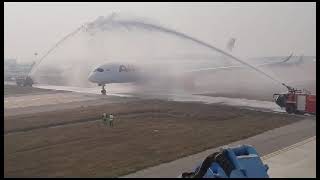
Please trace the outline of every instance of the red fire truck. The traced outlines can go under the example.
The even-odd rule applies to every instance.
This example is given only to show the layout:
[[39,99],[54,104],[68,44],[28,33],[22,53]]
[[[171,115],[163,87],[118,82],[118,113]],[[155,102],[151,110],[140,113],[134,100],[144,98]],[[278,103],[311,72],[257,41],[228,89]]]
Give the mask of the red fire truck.
[[316,95],[312,95],[309,91],[305,90],[301,91],[285,85],[288,89],[288,92],[284,94],[274,94],[273,97],[277,105],[278,105],[282,108],[285,108],[287,113],[292,114],[290,113],[299,114],[303,114],[307,113],[312,114],[316,114]]

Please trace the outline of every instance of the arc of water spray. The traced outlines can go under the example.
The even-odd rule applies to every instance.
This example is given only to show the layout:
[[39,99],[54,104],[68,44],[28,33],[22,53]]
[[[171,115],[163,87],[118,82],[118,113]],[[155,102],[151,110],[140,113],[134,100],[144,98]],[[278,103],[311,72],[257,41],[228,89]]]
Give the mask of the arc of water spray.
[[98,20],[100,21],[93,22],[90,24],[96,24],[96,27],[100,27],[103,31],[105,29],[107,25],[109,25],[115,27],[116,24],[121,25],[127,29],[129,30],[128,26],[129,27],[139,27],[148,30],[154,30],[158,31],[177,36],[178,37],[190,40],[191,41],[223,54],[230,58],[239,62],[247,66],[264,75],[270,79],[282,85],[283,85],[283,83],[264,72],[257,68],[241,60],[226,52],[207,43],[190,36],[180,32],[154,24],[148,23],[142,21],[132,20],[115,20],[115,16],[114,12],[113,14],[104,20],[100,19]]
[[57,47],[66,40],[78,32],[83,28],[88,28],[86,29],[95,28],[101,26],[100,28],[103,28],[101,27],[109,24],[110,25],[115,26],[116,24],[121,25],[129,30],[129,26],[136,27],[140,27],[144,29],[151,30],[155,30],[173,35],[174,35],[181,38],[187,39],[191,41],[223,54],[247,66],[264,75],[270,79],[282,85],[284,85],[283,83],[262,71],[256,67],[253,66],[239,59],[228,53],[209,44],[192,37],[180,32],[167,28],[153,24],[140,21],[128,20],[127,21],[123,20],[115,20],[115,13],[112,14],[112,15],[105,19],[102,18],[104,17],[99,17],[97,20],[91,23],[86,24],[85,26],[83,25],[72,32],[66,36],[57,43],[45,54],[40,59],[39,63],[33,68],[29,74],[31,74],[39,65],[43,60],[47,56]]
[[[91,26],[89,25],[93,25],[92,23],[88,23],[84,25],[82,25],[75,30],[68,34],[59,41],[51,48],[40,58],[39,62],[34,65],[28,74],[28,76],[31,76],[33,72],[34,73],[37,68],[46,57],[51,53],[60,45],[65,41],[76,34],[77,33],[82,29],[87,29]],[[114,13],[112,13],[108,18],[107,20],[110,21],[114,18],[116,14]],[[96,20],[97,21],[103,21],[103,16],[99,16]]]
[[83,25],[79,27],[75,30],[68,34],[59,41],[51,48],[39,59],[39,62],[34,65],[30,71],[28,75],[28,76],[32,75],[33,71],[34,73],[35,71],[42,61],[53,51],[61,44],[68,39],[73,36],[77,33],[83,28],[86,26]]

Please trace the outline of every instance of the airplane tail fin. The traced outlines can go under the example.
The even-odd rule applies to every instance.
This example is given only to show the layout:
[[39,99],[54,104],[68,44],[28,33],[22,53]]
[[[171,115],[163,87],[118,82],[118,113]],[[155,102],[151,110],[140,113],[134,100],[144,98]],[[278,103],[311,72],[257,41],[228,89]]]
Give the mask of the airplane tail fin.
[[231,38],[228,42],[226,46],[226,47],[228,51],[232,52],[233,48],[234,48],[236,39],[235,38]]
[[304,54],[302,54],[299,58],[298,62],[296,63],[298,64],[302,63],[302,62],[304,58]]

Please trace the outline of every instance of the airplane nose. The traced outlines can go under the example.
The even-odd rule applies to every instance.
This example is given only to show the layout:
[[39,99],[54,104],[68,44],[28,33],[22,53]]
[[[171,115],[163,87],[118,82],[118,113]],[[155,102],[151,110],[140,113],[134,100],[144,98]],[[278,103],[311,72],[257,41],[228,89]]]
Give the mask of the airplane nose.
[[90,73],[88,77],[88,80],[91,82],[95,82],[95,80],[94,73]]

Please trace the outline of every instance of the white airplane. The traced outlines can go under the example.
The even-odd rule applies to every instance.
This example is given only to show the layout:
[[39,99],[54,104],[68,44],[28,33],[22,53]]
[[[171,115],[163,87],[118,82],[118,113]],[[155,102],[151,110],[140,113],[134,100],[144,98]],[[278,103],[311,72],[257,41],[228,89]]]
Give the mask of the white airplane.
[[[156,76],[164,75],[168,74],[170,76],[167,71],[163,73],[164,69],[156,71],[153,69],[149,69],[145,67],[128,64],[114,63],[108,63],[100,66],[94,69],[89,75],[88,80],[93,83],[97,83],[98,85],[102,87],[101,94],[106,95],[105,85],[113,83],[129,83],[143,81],[147,80],[151,76],[155,75]],[[205,71],[211,71],[226,70],[236,68],[247,68],[247,66],[239,65],[235,66],[226,66],[222,67],[204,68],[196,69],[185,71],[177,71],[182,75]],[[255,67],[267,66],[285,63],[287,61],[292,57],[292,53],[290,56],[281,61],[261,64],[255,65]]]

